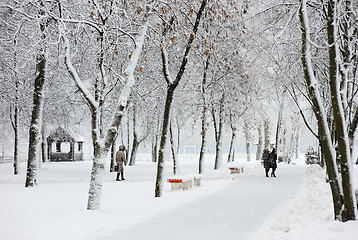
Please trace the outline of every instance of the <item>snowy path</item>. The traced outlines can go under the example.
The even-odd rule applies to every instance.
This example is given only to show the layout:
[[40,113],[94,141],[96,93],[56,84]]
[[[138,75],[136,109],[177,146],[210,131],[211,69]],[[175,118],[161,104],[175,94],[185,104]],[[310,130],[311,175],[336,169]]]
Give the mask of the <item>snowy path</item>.
[[300,166],[292,167],[283,166],[277,170],[278,178],[265,178],[262,168],[262,176],[242,176],[233,181],[233,183],[210,195],[197,199],[196,201],[184,204],[179,207],[164,212],[159,215],[137,224],[126,229],[122,229],[110,236],[103,236],[98,238],[98,240],[106,240],[118,238],[122,240],[132,240],[144,239],[148,240],[161,239],[175,240],[192,239],[200,240],[223,239],[227,240],[236,239],[246,239],[253,235],[262,225],[267,219],[273,211],[277,211],[282,203],[293,198],[298,190],[301,183],[303,174],[305,167]]

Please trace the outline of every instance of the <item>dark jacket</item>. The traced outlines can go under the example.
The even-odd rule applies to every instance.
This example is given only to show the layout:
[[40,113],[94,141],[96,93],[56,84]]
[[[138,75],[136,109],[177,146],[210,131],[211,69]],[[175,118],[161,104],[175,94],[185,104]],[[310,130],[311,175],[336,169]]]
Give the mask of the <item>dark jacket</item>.
[[274,148],[270,154],[269,153],[268,167],[273,168],[277,168],[277,155],[275,150]]
[[268,168],[268,161],[270,153],[268,147],[266,150],[265,148],[262,155],[262,159],[264,168]]

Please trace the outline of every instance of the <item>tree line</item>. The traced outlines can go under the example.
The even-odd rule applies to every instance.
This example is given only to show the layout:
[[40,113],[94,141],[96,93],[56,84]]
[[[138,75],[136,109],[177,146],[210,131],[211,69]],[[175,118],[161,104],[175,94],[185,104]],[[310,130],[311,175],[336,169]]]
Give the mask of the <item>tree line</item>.
[[117,0],[61,1],[26,0],[21,2],[13,1],[0,3],[2,36],[0,42],[3,54],[0,58],[1,74],[1,110],[7,117],[3,122],[10,122],[14,131],[14,173],[18,173],[18,135],[28,136],[29,140],[26,187],[36,186],[37,160],[42,153],[40,146],[47,125],[81,125],[89,119],[93,149],[93,163],[87,209],[92,210],[99,209],[103,175],[108,153],[112,151],[116,141],[132,138],[130,164],[135,166],[135,156],[140,143],[151,142],[153,162],[157,162],[156,197],[162,196],[162,176],[165,144],[170,141],[172,159],[176,159],[180,143],[180,132],[189,120],[195,125],[200,123],[200,155],[198,161],[198,172],[202,174],[209,127],[213,127],[216,153],[214,170],[222,164],[223,138],[229,131],[230,139],[228,160],[233,162],[238,128],[242,129],[245,137],[247,153],[251,152],[254,129],[258,138],[256,159],[259,159],[263,148],[271,144],[270,136],[275,135],[274,145],[281,151],[292,157],[298,150],[301,120],[319,141],[333,196],[335,218],[342,221],[355,220],[356,208],[352,171],[353,142],[358,120],[356,100],[357,84],[357,3],[350,1],[267,1],[263,2],[198,0],[178,1],[125,1]]

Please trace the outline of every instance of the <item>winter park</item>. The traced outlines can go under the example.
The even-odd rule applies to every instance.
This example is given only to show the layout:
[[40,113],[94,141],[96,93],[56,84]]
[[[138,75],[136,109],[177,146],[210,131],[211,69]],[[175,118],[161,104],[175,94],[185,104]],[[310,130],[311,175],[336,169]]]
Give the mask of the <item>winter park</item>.
[[256,0],[138,0],[134,1],[112,0],[0,0],[0,168],[0,240],[113,240],[185,240],[189,239],[208,240],[354,240],[358,238],[357,205],[358,189],[358,2],[350,0]]

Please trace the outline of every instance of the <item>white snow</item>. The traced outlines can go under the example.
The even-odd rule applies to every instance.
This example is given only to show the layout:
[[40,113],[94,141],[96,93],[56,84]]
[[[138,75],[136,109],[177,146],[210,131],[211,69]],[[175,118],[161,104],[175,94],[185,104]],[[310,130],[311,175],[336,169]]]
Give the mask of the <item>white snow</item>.
[[[156,171],[156,164],[150,161],[150,155],[139,154],[136,166],[124,168],[126,181],[115,182],[115,174],[108,171],[109,161],[104,178],[101,207],[99,211],[86,211],[88,191],[92,162],[43,163],[38,173],[38,186],[31,188],[25,188],[26,162],[21,162],[20,167],[21,173],[14,177],[11,163],[0,164],[0,235],[2,240],[34,239],[38,240],[59,239],[77,240],[84,239],[142,239],[134,237],[141,236],[146,239],[214,239],[214,236],[222,236],[221,239],[248,239],[252,240],[271,239],[332,239],[356,239],[358,235],[358,221],[343,223],[333,221],[333,210],[329,186],[325,181],[325,172],[316,166],[307,167],[303,163],[303,159],[298,160],[295,166],[279,164],[277,171],[277,178],[265,178],[263,169],[258,161],[244,162],[244,156],[230,166],[245,166],[245,174],[230,174],[229,165],[224,162],[218,171],[212,170],[214,165],[214,155],[207,154],[204,163],[205,167],[201,186],[185,190],[170,191],[170,183],[164,182],[163,197],[159,198],[154,197]],[[196,174],[198,170],[198,156],[186,157],[179,154],[180,174]],[[172,163],[166,162],[165,167],[164,180],[172,176]],[[354,165],[355,181],[358,181],[357,166]]]

